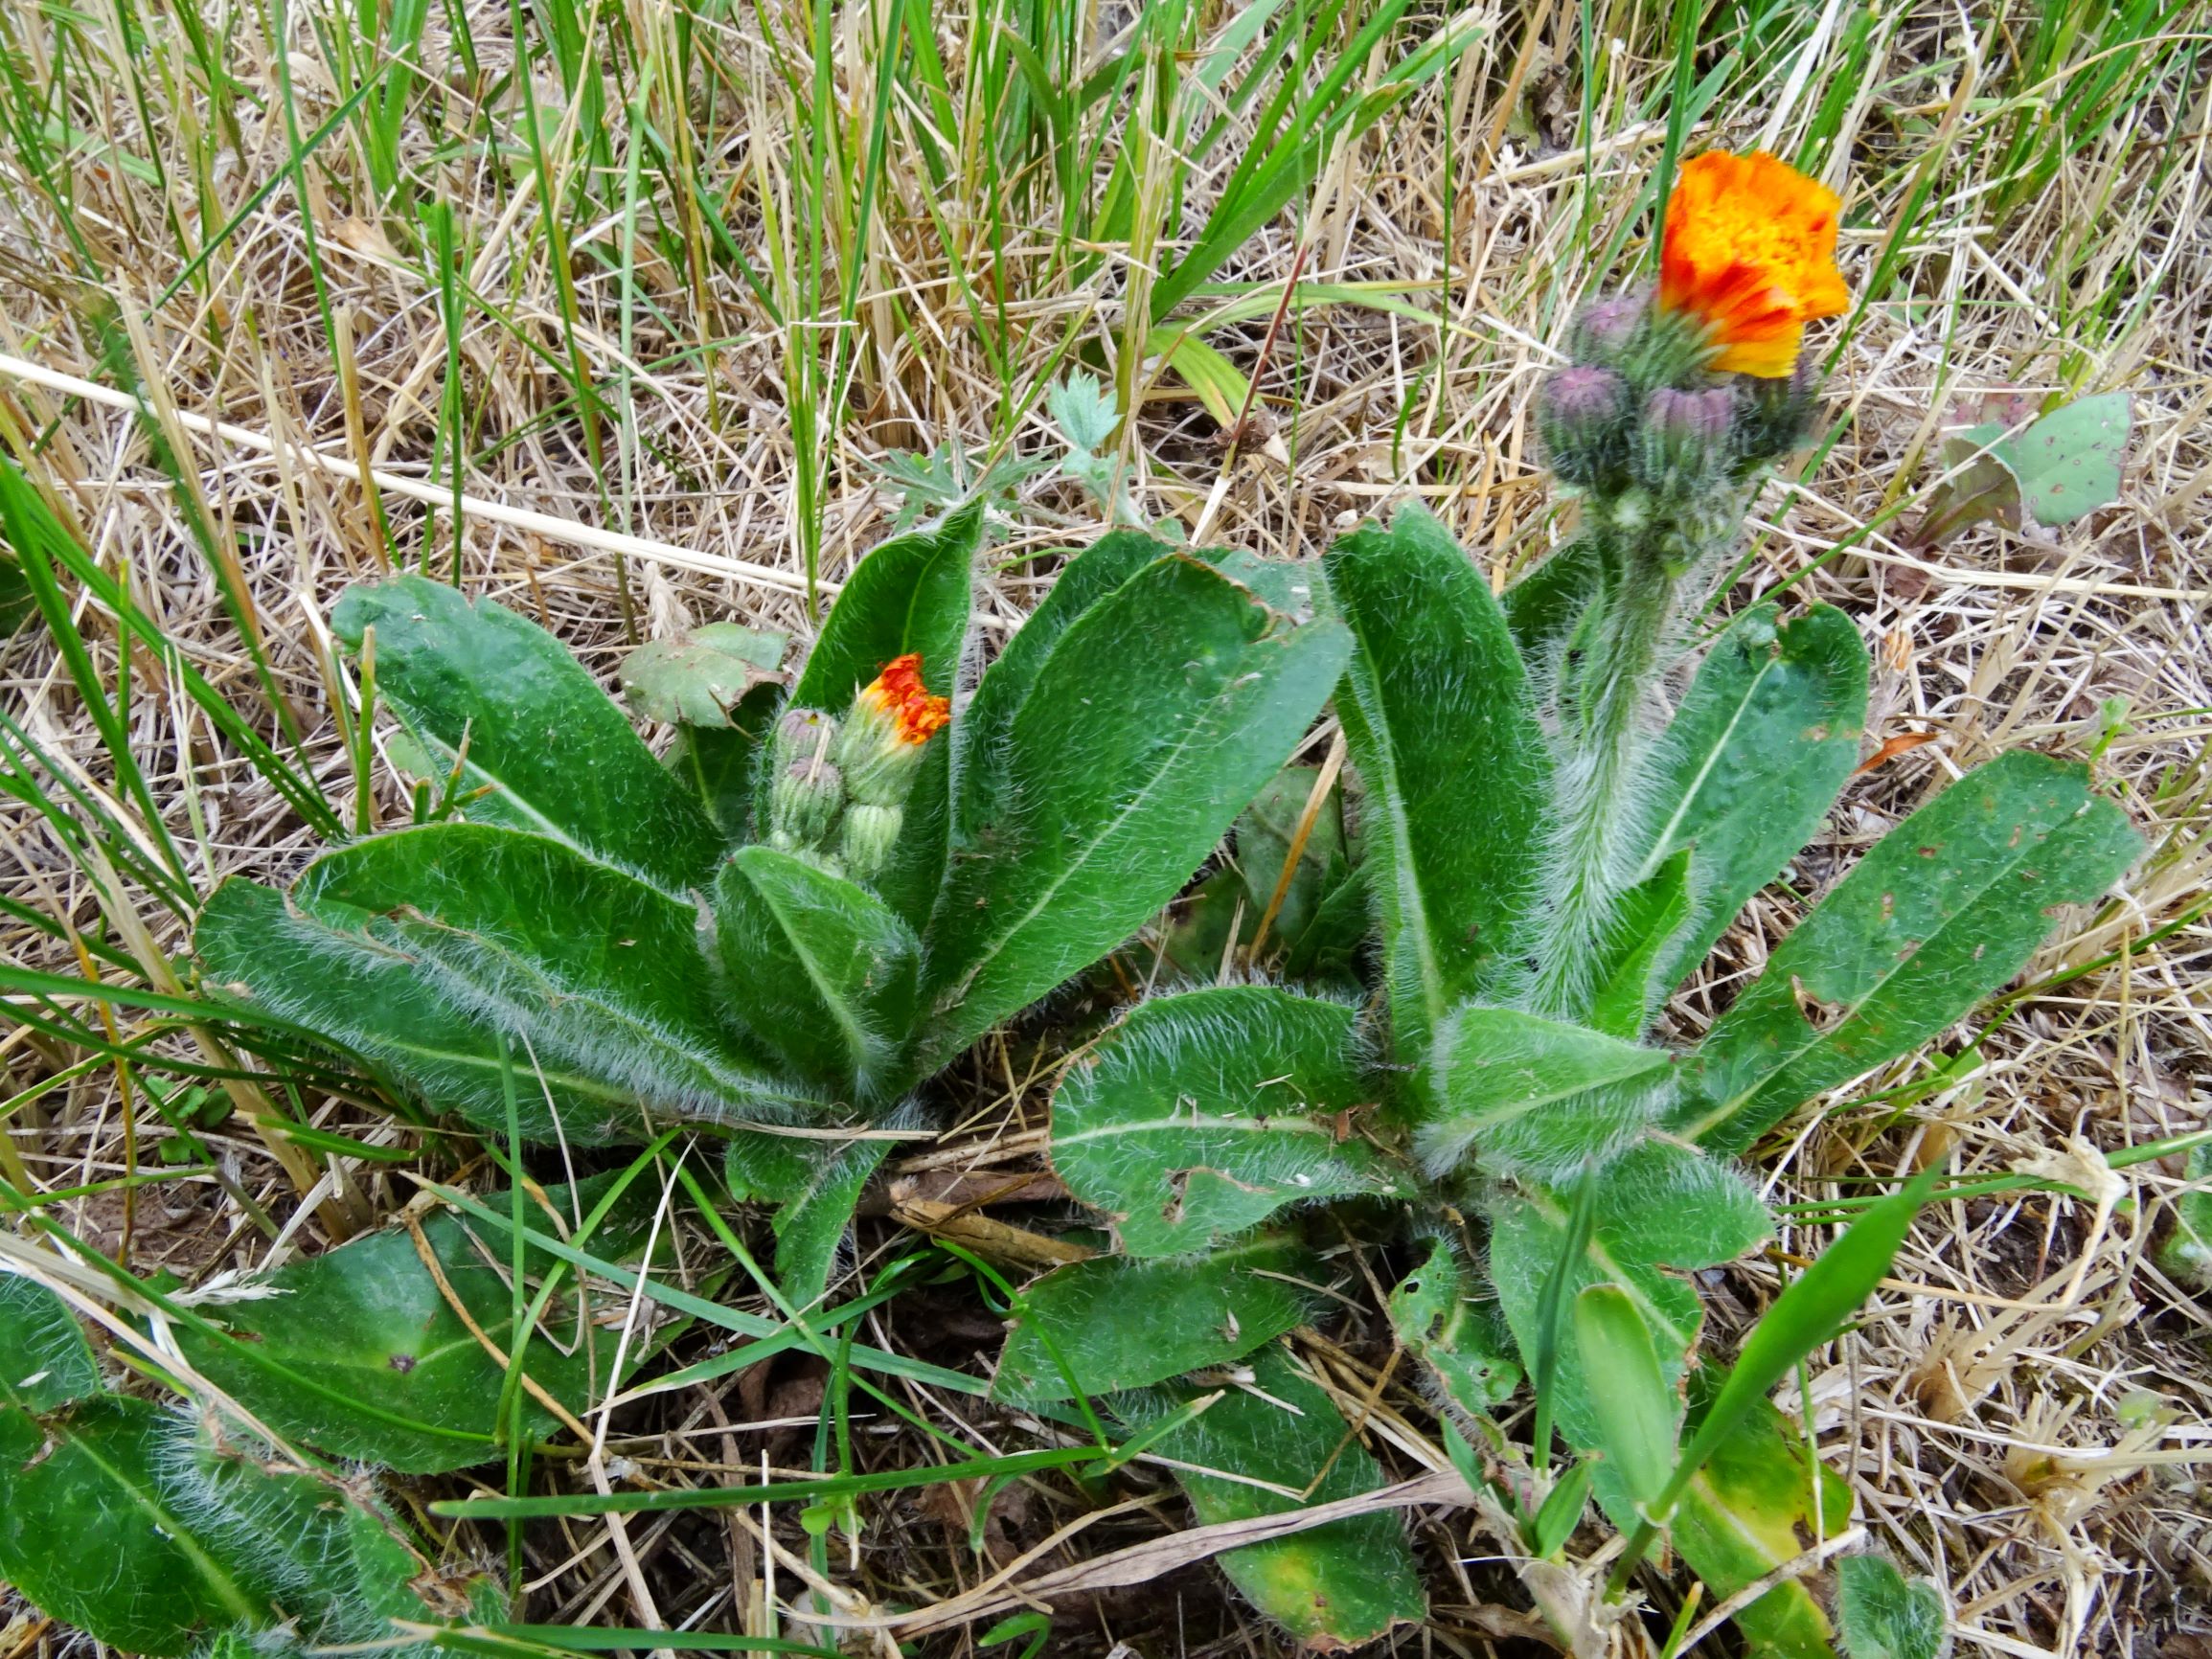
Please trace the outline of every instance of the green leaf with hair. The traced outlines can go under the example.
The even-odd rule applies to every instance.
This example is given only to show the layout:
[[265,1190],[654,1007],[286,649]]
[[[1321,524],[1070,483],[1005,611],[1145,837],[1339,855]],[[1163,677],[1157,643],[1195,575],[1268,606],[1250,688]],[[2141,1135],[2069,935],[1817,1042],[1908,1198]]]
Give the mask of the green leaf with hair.
[[[1277,1346],[1255,1356],[1250,1387],[1231,1388],[1151,1445],[1152,1454],[1170,1461],[1201,1526],[1257,1518],[1359,1496],[1384,1485],[1384,1473],[1329,1395]],[[1222,1571],[1242,1593],[1310,1652],[1339,1651],[1378,1640],[1393,1628],[1422,1623],[1428,1608],[1402,1517],[1388,1511],[1339,1519],[1306,1531],[1228,1551],[1218,1557]],[[1128,1404],[1123,1414],[1137,1428],[1176,1402],[1203,1398],[1197,1386],[1185,1383]]]
[[[502,1271],[512,1261],[510,1241],[445,1210],[421,1220],[422,1247],[405,1228],[369,1234],[316,1256],[243,1279],[236,1299],[196,1307],[172,1323],[178,1347],[197,1371],[286,1438],[338,1459],[421,1476],[502,1460],[510,1427],[534,1436],[555,1431],[559,1420],[533,1396],[525,1397],[514,1423],[502,1423],[498,1407],[507,1369],[488,1352],[477,1332],[508,1355],[517,1352],[515,1293]],[[526,1247],[519,1257],[533,1288],[558,1287],[520,1351],[530,1378],[572,1413],[581,1413],[612,1385],[616,1341],[576,1298],[574,1275],[538,1249]],[[658,1183],[599,1175],[575,1187],[548,1187],[527,1211],[612,1261],[635,1264],[650,1230]],[[627,1363],[634,1368],[644,1350],[633,1342]]]
[[380,583],[350,588],[331,614],[332,630],[355,652],[374,630],[378,696],[391,703],[442,767],[458,767],[468,820],[540,834],[566,844],[582,856],[629,873],[678,898],[708,878],[721,851],[721,838],[703,810],[647,748],[625,715],[559,642],[536,625],[488,600],[471,602],[453,587],[404,574]]
[[0,1274],[0,1402],[38,1413],[54,1411],[100,1392],[101,1380],[93,1353],[79,1322],[59,1297],[31,1278],[12,1271]]
[[1152,561],[1064,625],[1039,662],[1028,654],[1015,664],[1010,695],[994,694],[992,683],[1014,653],[987,673],[975,700],[981,729],[962,741],[949,872],[925,938],[925,994],[935,1014],[925,1052],[929,1065],[942,1065],[984,1032],[1106,954],[1175,895],[1317,716],[1344,663],[1344,629],[1327,620],[1297,625],[1199,560],[1174,554]]
[[[1531,1363],[1549,1344],[1543,1318],[1548,1288],[1571,1309],[1578,1293],[1595,1284],[1614,1284],[1633,1298],[1651,1332],[1662,1375],[1672,1386],[1680,1379],[1702,1325],[1702,1310],[1688,1272],[1736,1260],[1770,1234],[1770,1219],[1755,1193],[1731,1168],[1671,1140],[1651,1138],[1593,1173],[1555,1183],[1525,1180],[1500,1193],[1491,1206],[1491,1277],[1523,1360]],[[1599,1386],[1569,1341],[1559,1344],[1550,1407],[1561,1435],[1576,1450],[1594,1450],[1603,1443],[1592,1391]],[[1568,1255],[1578,1203],[1591,1204],[1589,1234],[1580,1251]]]
[[992,1388],[992,1398],[1020,1405],[1106,1395],[1166,1380],[1190,1371],[1240,1358],[1307,1319],[1316,1292],[1311,1287],[1324,1268],[1311,1254],[1284,1237],[1260,1235],[1197,1257],[1177,1259],[1093,1258],[1058,1268],[1022,1291]]
[[1682,1102],[1668,1120],[1673,1130],[1725,1150],[1743,1150],[1802,1102],[1918,1048],[2011,979],[2051,930],[2054,909],[2096,899],[2141,852],[2143,842],[2115,804],[2091,792],[2086,768],[2018,750],[1971,772],[1895,828],[1835,886],[1783,943],[1700,1042]]
[[1069,1069],[1053,1099],[1052,1166],[1077,1197],[1112,1219],[1122,1249],[1136,1257],[1174,1256],[1204,1251],[1249,1230],[1287,1206],[1346,1196],[1411,1195],[1410,1173],[1363,1138],[1352,1116],[1375,1098],[1375,1080],[1360,1061],[1354,1008],[1265,986],[1230,986],[1156,998],[1135,1007]]
[[806,860],[766,846],[752,846],[731,855],[715,885],[715,922],[724,997],[759,1046],[787,1069],[860,1106],[874,1106],[899,1094],[910,1081],[903,1063],[915,1018],[921,944],[905,921],[874,894]]
[[1353,638],[1353,653],[1336,706],[1365,794],[1358,852],[1379,911],[1394,1046],[1401,1060],[1419,1061],[1453,1005],[1503,988],[1516,972],[1546,807],[1547,754],[1518,654],[1487,583],[1433,516],[1411,505],[1399,510],[1387,530],[1369,524],[1334,545],[1324,561],[1330,593]]

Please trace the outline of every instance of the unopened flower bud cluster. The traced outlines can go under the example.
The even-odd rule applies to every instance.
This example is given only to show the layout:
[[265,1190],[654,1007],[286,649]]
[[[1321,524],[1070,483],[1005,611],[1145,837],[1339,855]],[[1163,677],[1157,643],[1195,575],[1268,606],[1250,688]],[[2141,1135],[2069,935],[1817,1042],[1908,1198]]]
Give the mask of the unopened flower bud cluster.
[[919,772],[927,741],[950,718],[947,699],[928,693],[921,680],[922,658],[911,654],[895,659],[856,696],[842,719],[817,709],[790,708],[775,723],[769,747],[769,846],[809,857],[826,869],[862,881],[873,880],[887,865],[902,830],[904,805]]
[[1844,309],[1849,296],[1833,262],[1840,203],[1831,192],[1770,156],[1713,152],[1686,163],[1668,205],[1656,287],[1608,296],[1585,308],[1569,334],[1570,364],[1545,382],[1538,408],[1540,434],[1555,473],[1584,495],[1587,529],[1609,560],[1638,563],[1676,580],[1732,536],[1747,499],[1747,485],[1809,434],[1818,388],[1809,356],[1801,350],[1805,323]]
[[1744,507],[1745,487],[1768,466],[1805,441],[1817,393],[1809,356],[1782,378],[1718,373],[1708,367],[1713,350],[1697,319],[1657,307],[1647,293],[1609,296],[1585,310],[1569,338],[1575,360],[1546,380],[1539,401],[1539,432],[1554,472],[1583,494],[1592,529],[1618,540],[1617,553],[1651,558],[1677,577],[1733,533]]

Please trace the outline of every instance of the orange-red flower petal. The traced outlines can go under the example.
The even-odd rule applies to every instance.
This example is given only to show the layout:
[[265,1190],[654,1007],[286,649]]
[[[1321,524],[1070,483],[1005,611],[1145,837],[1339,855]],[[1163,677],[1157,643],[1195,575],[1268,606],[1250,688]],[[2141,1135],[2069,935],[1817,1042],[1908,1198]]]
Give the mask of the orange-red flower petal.
[[923,657],[918,653],[906,653],[886,664],[876,679],[860,692],[857,701],[889,716],[900,741],[915,745],[923,743],[950,721],[949,699],[928,693],[922,679]]
[[1702,321],[1719,351],[1712,368],[1765,377],[1784,377],[1792,372],[1807,321],[1839,313],[1849,307],[1849,292],[1834,261],[1840,204],[1836,194],[1764,151],[1743,156],[1715,150],[1685,163],[1669,202],[1664,225],[1658,304],[1662,309]]

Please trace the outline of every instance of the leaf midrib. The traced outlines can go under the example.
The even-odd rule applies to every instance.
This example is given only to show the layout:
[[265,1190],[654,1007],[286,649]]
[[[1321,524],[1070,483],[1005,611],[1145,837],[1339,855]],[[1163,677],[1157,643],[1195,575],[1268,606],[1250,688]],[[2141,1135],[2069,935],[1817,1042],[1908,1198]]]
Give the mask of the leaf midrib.
[[[1799,1550],[1787,1557],[1776,1557],[1769,1543],[1746,1524],[1709,1479],[1709,1469],[1700,1469],[1690,1484],[1705,1497],[1708,1518],[1722,1524],[1756,1558],[1779,1569],[1807,1552]],[[1826,1633],[1826,1620],[1801,1579],[1786,1579],[1767,1589],[1749,1605],[1774,1607],[1778,1600],[1783,1605],[1772,1615],[1777,1618],[1802,1618],[1808,1615],[1821,1620],[1821,1630]]]
[[[226,1568],[199,1546],[189,1524],[168,1511],[148,1483],[146,1487],[101,1453],[91,1437],[76,1433],[70,1438],[83,1456],[126,1493],[132,1503],[151,1518],[156,1532],[193,1563],[221,1601],[240,1621],[266,1620],[271,1608],[257,1599]],[[155,1420],[146,1425],[158,1431],[163,1425]],[[124,1418],[125,1427],[133,1426]]]
[[748,869],[743,877],[770,911],[819,1001],[837,1029],[846,1052],[846,1071],[856,1077],[865,1063],[867,1041],[865,1028],[838,991],[832,989],[825,969],[794,926],[779,893],[770,892],[768,885],[754,879]]
[[[604,988],[578,989],[546,968],[542,962],[508,947],[477,930],[436,921],[420,923],[465,941],[492,957],[516,963],[546,987],[547,1001],[581,1006],[598,1012],[649,1051],[674,1057],[698,1066],[718,1086],[735,1098],[783,1098],[787,1094],[770,1080],[729,1066],[727,1057],[679,1039],[687,1034],[656,1020],[649,1011],[634,1010]],[[453,979],[468,985],[491,1003],[510,1011],[511,1024],[523,1030],[529,1021],[512,1016],[533,1012],[502,986],[484,984],[468,971],[467,964],[451,961],[445,954],[428,947],[416,960],[432,963]],[[642,1091],[630,1091],[619,1098],[635,1100]]]
[[[473,1444],[495,1445],[498,1437],[490,1432],[462,1429],[416,1419],[356,1397],[300,1370],[262,1347],[267,1333],[255,1330],[243,1335],[215,1320],[196,1320],[195,1332],[213,1344],[216,1351],[230,1353],[241,1366],[282,1378],[310,1397],[404,1432],[438,1440],[459,1441]],[[296,1363],[311,1366],[329,1365],[353,1370],[352,1361],[295,1354]],[[442,1357],[459,1343],[449,1344],[423,1357],[425,1363]],[[490,1328],[493,1333],[512,1328],[511,1321]]]
[[[502,1069],[487,1057],[444,1049],[419,1041],[394,1039],[355,1020],[346,1019],[341,1026],[323,1018],[316,1029],[357,1053],[373,1057],[382,1053],[419,1056],[432,1061],[494,1076]],[[313,938],[300,946],[318,958],[358,947],[406,963],[414,958],[367,933],[336,928],[300,908],[292,896],[286,896],[288,919],[301,928],[313,930]],[[540,1063],[534,1070],[547,1083],[613,1103],[634,1103],[635,1096],[582,1075],[549,1070]],[[298,999],[268,989],[254,990],[255,1000],[276,1008],[299,1006]],[[442,1000],[442,1005],[457,1017],[467,1017]]]
[[[1709,1465],[1693,1476],[1690,1484],[1705,1498],[1711,1513],[1725,1520],[1729,1531],[1760,1557],[1774,1566],[1795,1558],[1803,1550],[1793,1551],[1789,1557],[1777,1557],[1771,1547],[1771,1540],[1748,1525],[1713,1482]],[[1792,1580],[1786,1583],[1789,1588],[1803,1589],[1801,1582]],[[1776,1584],[1775,1589],[1786,1588],[1785,1584]]]

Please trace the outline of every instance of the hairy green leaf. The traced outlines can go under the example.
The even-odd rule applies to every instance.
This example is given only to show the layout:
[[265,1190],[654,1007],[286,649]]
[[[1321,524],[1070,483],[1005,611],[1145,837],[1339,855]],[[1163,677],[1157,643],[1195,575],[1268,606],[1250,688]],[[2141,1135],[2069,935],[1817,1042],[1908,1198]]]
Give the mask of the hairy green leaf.
[[267,1589],[225,1552],[211,1551],[198,1536],[166,1465],[177,1436],[175,1417],[148,1401],[100,1394],[64,1415],[45,1420],[13,1406],[0,1407],[0,1575],[42,1610],[125,1652],[162,1655],[186,1654],[207,1634],[231,1625],[273,1623]]
[[467,1602],[459,1584],[443,1584],[398,1536],[393,1524],[340,1483],[261,1464],[247,1446],[209,1443],[190,1416],[141,1399],[100,1394],[44,1419],[13,1406],[0,1407],[0,1576],[44,1612],[124,1652],[162,1655],[185,1654],[235,1632],[249,1634],[285,1627],[305,1645],[356,1643],[388,1638],[394,1617],[414,1621],[496,1611],[495,1595]]
[[1306,1318],[1312,1294],[1301,1282],[1311,1282],[1319,1267],[1304,1251],[1281,1239],[1262,1236],[1190,1260],[1099,1257],[1059,1268],[1028,1287],[1001,1354],[992,1391],[993,1398],[1018,1404],[1117,1393],[1241,1357]]
[[1335,545],[1324,561],[1330,590],[1354,637],[1354,650],[1338,710],[1364,787],[1362,856],[1380,912],[1394,1036],[1401,1058],[1420,1059],[1451,1006],[1499,984],[1514,966],[1541,839],[1548,762],[1517,650],[1483,578],[1432,516],[1410,505],[1397,512],[1387,532],[1372,523]]
[[948,845],[953,867],[981,853],[1007,785],[1004,764],[1006,745],[1015,719],[1062,635],[1083,615],[1172,549],[1143,532],[1118,528],[1074,555],[1059,572],[1046,595],[994,659],[952,726],[947,785]]
[[2095,899],[2140,852],[2142,842],[2116,806],[2089,792],[2087,770],[2023,750],[2001,757],[1956,783],[1885,836],[1770,956],[1764,971],[1714,1026],[1698,1052],[1697,1080],[1672,1120],[1676,1130],[1723,1149],[1742,1149],[1803,1102],[1917,1048],[2011,978],[2049,931],[2055,907]]
[[1849,1556],[1837,1563],[1836,1626],[1847,1659],[1939,1659],[1950,1648],[1944,1601],[1937,1586],[1925,1579],[1907,1580],[1892,1562],[1877,1555]]
[[[279,1433],[333,1456],[419,1475],[469,1466],[505,1456],[498,1408],[506,1374],[451,1307],[406,1230],[375,1233],[245,1282],[252,1295],[197,1309],[215,1329],[180,1322],[174,1328],[179,1347],[194,1366]],[[528,1375],[575,1413],[610,1389],[616,1336],[600,1322],[622,1311],[620,1299],[583,1308],[568,1281],[523,1351]],[[505,1353],[513,1353],[514,1294],[503,1271],[513,1258],[508,1233],[438,1212],[422,1223],[424,1238],[449,1287],[486,1335]],[[653,1189],[642,1182],[627,1191],[592,1239],[591,1249],[610,1261],[633,1261],[648,1232]],[[598,1195],[601,1182],[545,1193],[564,1235]],[[551,1431],[557,1420],[526,1395],[522,1425],[533,1435]],[[535,1283],[554,1265],[551,1258],[528,1248],[523,1261]],[[534,1201],[525,1220],[557,1225]]]
[[0,1273],[0,1402],[44,1413],[98,1393],[101,1385],[96,1360],[80,1326],[63,1303],[44,1286],[15,1273]]
[[793,1071],[865,1105],[904,1085],[901,1062],[913,1026],[920,946],[910,927],[875,895],[793,855],[761,845],[736,852],[717,881],[715,909],[719,954],[729,1004],[761,1044]]
[[1584,615],[1602,580],[1603,558],[1594,542],[1579,536],[1551,551],[1499,595],[1499,603],[1518,649],[1531,673],[1548,681],[1558,679],[1563,647]]
[[984,673],[972,697],[951,728],[955,786],[954,845],[962,855],[974,853],[978,839],[996,813],[1003,781],[997,765],[1016,715],[1035,687],[1048,658],[1070,626],[1099,602],[1173,550],[1145,533],[1124,529],[1112,531],[1074,556],[1059,572],[1051,588]]
[[736,1039],[716,1004],[692,908],[541,837],[482,826],[438,825],[378,836],[325,855],[304,872],[294,889],[295,901],[308,912],[365,913],[371,937],[410,956],[419,971],[464,1008],[527,1040],[529,1053],[624,1083],[646,1104],[725,1122],[750,1108],[787,1109],[791,1095]]
[[922,655],[924,683],[933,693],[948,694],[955,679],[969,623],[973,557],[981,540],[982,504],[970,501],[932,528],[886,541],[868,552],[846,580],[791,693],[794,705],[843,715],[855,693],[892,659],[910,652]]
[[[1498,1198],[1492,1207],[1491,1272],[1505,1314],[1524,1359],[1540,1351],[1544,1290],[1563,1260],[1575,1205],[1583,1181],[1594,1182],[1592,1228],[1585,1248],[1566,1264],[1563,1291],[1569,1301],[1587,1285],[1612,1282],[1632,1297],[1650,1330],[1662,1374],[1671,1386],[1679,1379],[1702,1321],[1698,1294],[1680,1273],[1733,1261],[1769,1234],[1768,1216],[1756,1194],[1730,1168],[1672,1141],[1648,1140],[1595,1174],[1554,1186],[1531,1182]],[[1589,1394],[1593,1383],[1570,1342],[1561,1346],[1553,1393],[1554,1420],[1570,1444],[1583,1451],[1602,1443]]]
[[1574,1024],[1501,1008],[1468,1006],[1452,1011],[1440,1031],[1437,1048],[1435,1104],[1417,1140],[1424,1158],[1434,1169],[1449,1168],[1472,1148],[1488,1169],[1557,1173],[1608,1158],[1645,1127],[1676,1062],[1674,1056]]
[[1788,624],[1779,622],[1779,606],[1767,602],[1745,612],[1714,643],[1663,741],[1663,767],[1651,804],[1650,842],[1637,880],[1657,879],[1669,859],[1688,853],[1688,917],[1668,932],[1644,985],[1647,1011],[1699,966],[1737,913],[1813,837],[1856,763],[1865,717],[1868,659],[1855,624],[1835,608],[1821,604]]
[[1112,948],[1174,895],[1318,713],[1344,661],[1343,629],[1324,621],[1296,627],[1200,561],[1173,555],[1155,561],[1065,628],[1007,726],[1003,745],[964,751],[964,820],[927,941],[927,988],[939,1018],[930,1052],[938,1063]]
[[1053,1102],[1051,1151],[1054,1168],[1078,1198],[1111,1216],[1124,1249],[1133,1256],[1166,1256],[1206,1249],[1256,1225],[1285,1205],[1324,1198],[1406,1192],[1403,1175],[1355,1129],[1351,1115],[1376,1097],[1356,1052],[1356,1010],[1263,986],[1235,986],[1162,997],[1137,1006],[1067,1072]]
[[597,1074],[508,1045],[513,1059],[503,1060],[501,1035],[418,972],[412,956],[372,938],[367,915],[328,906],[309,912],[275,890],[234,876],[211,894],[198,918],[193,943],[202,965],[202,989],[213,995],[248,1001],[303,1023],[387,1078],[394,1090],[460,1113],[483,1126],[505,1129],[504,1064],[514,1072],[518,1127],[528,1140],[553,1140],[558,1131],[573,1144],[595,1144],[645,1131],[645,1121],[633,1092]]
[[867,1180],[880,1165],[892,1143],[882,1139],[829,1142],[744,1130],[731,1137],[725,1155],[725,1179],[734,1197],[776,1204],[770,1225],[777,1240],[776,1268],[780,1288],[793,1307],[803,1309],[817,1302],[825,1292]]
[[1310,621],[1326,598],[1318,565],[1311,561],[1266,557],[1243,547],[1199,553],[1225,576],[1257,593],[1267,604],[1299,622]]
[[[1153,1443],[1153,1453],[1172,1460],[1200,1526],[1248,1519],[1357,1496],[1381,1487],[1384,1475],[1325,1392],[1275,1346],[1255,1356],[1251,1388],[1236,1388]],[[1239,1590],[1311,1652],[1339,1651],[1374,1641],[1395,1626],[1423,1621],[1427,1607],[1401,1516],[1387,1511],[1355,1517],[1224,1553],[1219,1562]],[[1156,1412],[1198,1393],[1187,1383],[1141,1403]],[[1149,1411],[1125,1412],[1140,1427]]]
[[704,882],[721,850],[721,839],[704,812],[643,744],[621,710],[559,643],[538,626],[488,600],[471,604],[457,589],[417,575],[349,589],[332,613],[332,630],[356,651],[370,628],[375,629],[377,693],[397,708],[418,739],[448,768],[466,740],[462,785],[469,820],[528,830],[566,843],[583,856],[626,870],[673,895]]
[[945,880],[949,831],[950,743],[941,737],[929,741],[902,809],[902,824],[886,864],[873,878],[872,889],[917,937],[926,926]]
[[1472,1298],[1479,1275],[1448,1239],[1437,1239],[1425,1261],[1390,1292],[1387,1308],[1395,1330],[1405,1347],[1427,1365],[1446,1399],[1468,1417],[1482,1417],[1514,1396],[1523,1373],[1514,1353],[1512,1340],[1494,1303],[1485,1307]]
[[1659,968],[1691,916],[1691,850],[1686,847],[1662,862],[1653,874],[1622,895],[1611,924],[1616,947],[1598,975],[1587,1016],[1589,1028],[1618,1038],[1632,1040],[1642,1035],[1665,995]]

